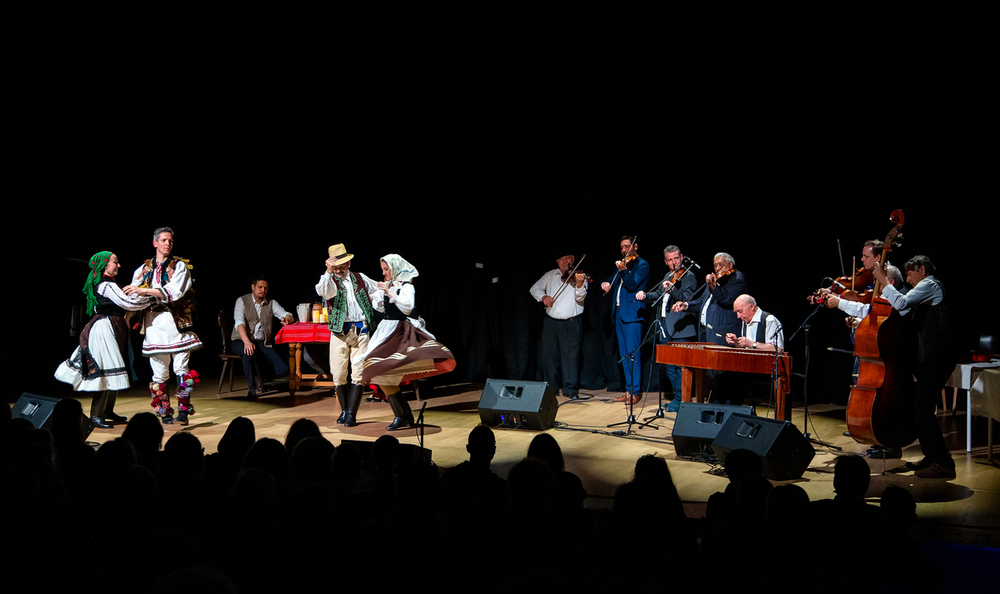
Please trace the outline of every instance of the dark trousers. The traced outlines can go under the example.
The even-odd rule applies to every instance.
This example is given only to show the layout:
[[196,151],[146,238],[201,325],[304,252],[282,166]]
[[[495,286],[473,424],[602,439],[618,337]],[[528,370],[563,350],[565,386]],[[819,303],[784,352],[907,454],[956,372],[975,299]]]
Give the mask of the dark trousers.
[[[682,397],[682,368],[675,365],[662,365],[665,369],[665,373],[671,385],[673,397],[679,401]],[[667,342],[691,342],[694,338],[669,338],[661,341],[664,345]]]
[[940,402],[940,394],[949,377],[953,373],[956,361],[954,356],[946,352],[932,355],[919,364],[916,376],[917,378],[914,415],[918,440],[925,457],[944,466],[953,467],[954,463],[943,435],[939,421],[934,412],[936,404]]
[[[579,369],[583,330],[582,315],[564,320],[559,320],[546,316],[543,322],[542,337],[542,356],[543,378],[552,387],[560,387],[564,395],[572,397],[578,395],[579,383]],[[561,384],[557,383],[561,371]]]
[[267,360],[273,368],[275,377],[283,376],[289,373],[289,367],[275,351],[274,348],[265,347],[263,341],[253,340],[256,349],[252,357],[245,354],[243,341],[239,339],[234,339],[232,345],[232,352],[242,356],[242,363],[244,372],[247,379],[248,386],[253,386],[254,382],[253,361],[256,360],[259,368],[263,359]]

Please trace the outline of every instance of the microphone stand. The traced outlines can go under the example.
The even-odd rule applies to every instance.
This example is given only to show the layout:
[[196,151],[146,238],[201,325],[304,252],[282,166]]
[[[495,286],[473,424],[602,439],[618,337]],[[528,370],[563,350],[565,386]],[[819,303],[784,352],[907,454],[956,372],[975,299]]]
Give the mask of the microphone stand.
[[[608,428],[626,424],[628,428],[624,431],[614,431],[613,435],[623,436],[630,435],[632,431],[632,425],[636,424],[640,426],[651,426],[650,423],[639,423],[634,414],[634,405],[636,400],[629,398],[628,403],[628,413],[626,421],[606,425]],[[644,345],[652,339],[653,335],[647,331],[647,337],[634,349],[619,360],[617,364],[621,364],[627,359],[629,365],[635,365],[636,354]],[[658,427],[653,426],[653,428],[658,430]],[[641,374],[641,367],[638,372]]]
[[[819,445],[837,451],[842,451],[842,448],[821,440],[812,438],[809,432],[808,389],[808,384],[810,361],[810,343],[809,339],[811,327],[809,321],[825,306],[819,303],[815,309],[805,318],[800,326],[789,339],[790,343],[800,331],[803,331],[805,338],[805,368],[803,386],[804,416],[804,430],[803,434],[807,441],[815,445]],[[777,366],[777,361],[776,359],[774,370],[776,382]],[[774,338],[776,342],[777,333]]]

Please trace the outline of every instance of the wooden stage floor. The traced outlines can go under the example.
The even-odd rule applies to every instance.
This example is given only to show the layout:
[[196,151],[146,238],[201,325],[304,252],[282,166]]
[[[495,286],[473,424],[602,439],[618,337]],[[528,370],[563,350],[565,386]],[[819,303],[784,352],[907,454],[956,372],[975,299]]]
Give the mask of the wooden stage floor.
[[[634,427],[630,435],[616,437],[606,425],[628,419],[626,406],[611,401],[618,393],[602,392],[580,394],[591,398],[572,402],[559,396],[557,427],[549,430],[562,448],[568,470],[580,476],[588,493],[587,507],[610,507],[616,486],[630,480],[635,462],[642,455],[653,453],[666,459],[689,516],[701,516],[709,495],[726,487],[727,478],[715,474],[708,463],[677,459],[671,441],[674,414],[655,421],[651,427]],[[958,479],[950,481],[917,479],[903,467],[904,461],[922,457],[916,444],[904,449],[904,460],[868,460],[873,472],[868,497],[875,503],[885,486],[898,485],[910,490],[918,503],[918,538],[941,542],[1000,548],[1000,468],[986,461],[986,419],[975,418],[973,452],[965,453],[965,414],[945,415],[940,418],[957,464]],[[244,388],[231,393],[215,394],[218,378],[206,377],[192,398],[197,412],[189,426],[165,425],[165,440],[177,430],[195,433],[208,453],[214,452],[230,421],[240,415],[253,420],[258,438],[269,437],[283,441],[291,423],[302,417],[313,419],[335,446],[343,439],[375,441],[393,418],[387,403],[362,403],[357,427],[345,428],[335,422],[340,409],[330,389],[303,390],[290,397],[283,383],[257,401],[247,401]],[[432,451],[436,465],[448,468],[466,459],[465,445],[468,433],[479,421],[477,408],[482,385],[464,385],[421,390],[426,403],[424,445]],[[844,407],[823,405],[810,408],[809,432],[812,437],[843,448],[844,453],[864,454],[866,447],[845,436]],[[832,469],[837,453],[817,446],[816,455],[801,479],[795,480],[813,500],[833,497]],[[524,455],[535,431],[498,429],[494,470],[503,477]],[[150,410],[148,392],[135,388],[119,396],[116,411],[127,416]],[[656,393],[634,407],[639,420],[655,415]],[[122,427],[94,431],[88,440],[98,444],[121,435]],[[394,432],[403,443],[418,443],[415,429]],[[800,431],[804,429],[804,409],[796,406],[791,420]],[[756,414],[773,418],[773,412],[759,407]],[[423,403],[410,399],[415,413]],[[83,397],[84,410],[89,410],[89,397]]]

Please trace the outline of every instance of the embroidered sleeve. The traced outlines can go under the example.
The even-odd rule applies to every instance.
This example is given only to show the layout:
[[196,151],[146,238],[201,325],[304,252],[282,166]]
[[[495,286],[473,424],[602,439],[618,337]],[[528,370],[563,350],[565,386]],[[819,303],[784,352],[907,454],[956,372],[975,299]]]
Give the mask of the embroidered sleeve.
[[129,311],[137,311],[147,308],[155,298],[136,294],[128,296],[123,293],[116,283],[112,282],[102,282],[98,287],[98,293],[103,296],[109,299],[118,306]]
[[182,298],[191,287],[192,279],[188,267],[182,261],[177,261],[174,265],[174,273],[166,285],[160,288],[162,302],[167,303],[176,301]]

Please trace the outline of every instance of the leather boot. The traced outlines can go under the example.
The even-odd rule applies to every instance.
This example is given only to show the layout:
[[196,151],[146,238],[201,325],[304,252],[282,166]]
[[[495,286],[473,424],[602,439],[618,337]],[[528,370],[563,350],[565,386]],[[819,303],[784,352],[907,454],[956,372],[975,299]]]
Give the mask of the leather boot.
[[352,427],[357,425],[357,420],[356,416],[360,406],[363,386],[356,384],[351,384],[349,393],[348,394],[348,409],[347,416],[344,423],[346,427]]
[[[90,415],[92,419],[96,418],[100,419],[104,419],[104,413],[106,409],[110,391],[106,390],[93,393],[91,407]],[[102,425],[96,425],[102,428],[109,428]]]
[[102,417],[98,416],[92,416],[91,419],[92,424],[96,427],[104,429],[109,429],[113,428],[113,424],[105,421]]
[[114,412],[114,408],[117,399],[118,391],[110,391],[104,411],[103,418],[115,424],[122,424],[127,422],[127,418],[125,416],[119,415]]
[[347,418],[348,406],[348,391],[351,384],[337,385],[336,390],[337,398],[342,410],[336,422],[339,424],[344,424]]
[[401,395],[399,391],[394,393],[387,395],[390,405],[395,416],[394,420],[386,429],[390,431],[398,430],[408,428],[414,424],[414,419],[408,403]]

